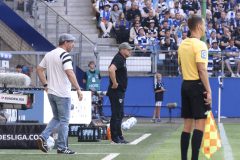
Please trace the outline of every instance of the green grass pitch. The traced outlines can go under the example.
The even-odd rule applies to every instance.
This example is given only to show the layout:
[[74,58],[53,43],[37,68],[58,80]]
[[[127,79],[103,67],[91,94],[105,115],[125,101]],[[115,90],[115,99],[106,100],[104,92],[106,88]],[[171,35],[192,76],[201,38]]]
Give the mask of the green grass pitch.
[[[126,139],[130,141],[133,141],[141,136],[146,133],[151,133],[151,136],[150,136],[136,145],[122,145],[110,144],[110,141],[105,140],[100,142],[77,142],[77,137],[71,137],[69,140],[70,148],[80,153],[76,155],[57,155],[56,150],[52,150],[51,152],[47,154],[43,153],[39,150],[10,150],[0,149],[0,160],[100,160],[106,156],[111,153],[121,153],[113,160],[180,160],[180,149],[179,138],[181,133],[182,127],[182,122],[179,118],[174,120],[175,123],[170,124],[165,121],[155,124],[151,123],[149,119],[140,119],[136,126],[134,126],[131,130],[124,132]],[[230,144],[232,148],[234,159],[236,160],[240,159],[240,133],[239,135],[240,127],[240,123],[224,123],[225,130]],[[223,149],[222,147],[212,158],[212,160],[224,160]],[[204,156],[201,152],[199,160],[205,160]],[[189,149],[189,160],[190,158],[190,151]]]

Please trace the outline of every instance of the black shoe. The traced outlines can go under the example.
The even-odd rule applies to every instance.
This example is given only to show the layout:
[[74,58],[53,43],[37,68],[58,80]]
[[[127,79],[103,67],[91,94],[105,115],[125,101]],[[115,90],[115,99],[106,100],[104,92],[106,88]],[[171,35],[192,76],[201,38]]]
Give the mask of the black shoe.
[[68,149],[57,149],[57,153],[60,154],[73,154],[77,153],[73,151],[67,148]]
[[41,135],[40,135],[38,139],[37,140],[37,144],[39,149],[44,152],[47,153],[48,152],[48,148],[47,143]]
[[111,144],[121,144],[121,140],[118,136],[117,138],[113,138]]
[[124,144],[128,144],[129,142],[125,140],[123,136],[119,136],[120,142],[120,143]]

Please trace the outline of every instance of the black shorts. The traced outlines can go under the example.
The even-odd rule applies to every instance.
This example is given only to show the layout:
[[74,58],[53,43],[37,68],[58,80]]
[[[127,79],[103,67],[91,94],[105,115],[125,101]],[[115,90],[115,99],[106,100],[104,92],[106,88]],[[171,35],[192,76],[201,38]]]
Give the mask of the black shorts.
[[199,80],[194,80],[188,81],[184,80],[182,84],[181,93],[182,101],[181,116],[182,118],[191,119],[204,119],[207,117],[206,112],[209,108],[209,106],[207,105],[205,105],[204,96],[205,89],[201,81]]

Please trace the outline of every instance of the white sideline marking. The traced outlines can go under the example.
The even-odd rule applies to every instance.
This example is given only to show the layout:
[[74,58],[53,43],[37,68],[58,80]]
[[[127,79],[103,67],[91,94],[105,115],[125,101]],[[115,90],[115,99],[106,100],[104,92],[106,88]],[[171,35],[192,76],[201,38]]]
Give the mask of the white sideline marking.
[[110,153],[110,154],[100,160],[111,160],[117,157],[120,153]]
[[130,144],[135,145],[136,145],[142,141],[147,138],[151,135],[151,133],[147,133],[143,135],[137,139],[131,142]]
[[[40,153],[35,152],[37,153],[15,153],[18,155],[63,155],[65,154],[50,153],[44,153],[40,151],[39,150]],[[113,154],[111,153],[76,153],[74,154],[71,155],[104,155]],[[5,152],[0,152],[0,155],[16,155],[13,153],[7,152],[9,153]]]
[[228,140],[224,127],[222,123],[219,123],[219,125],[220,135],[224,151],[224,159],[227,160],[234,160],[232,153],[232,150],[230,145],[228,141]]

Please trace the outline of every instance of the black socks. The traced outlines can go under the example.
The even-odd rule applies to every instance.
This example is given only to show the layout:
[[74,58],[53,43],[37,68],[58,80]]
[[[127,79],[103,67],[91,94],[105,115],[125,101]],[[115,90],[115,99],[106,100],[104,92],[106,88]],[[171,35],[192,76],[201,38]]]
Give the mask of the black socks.
[[201,146],[203,134],[203,132],[199,130],[195,129],[193,132],[192,141],[191,140],[192,150],[192,160],[198,160],[199,152]]
[[181,159],[183,160],[187,160],[187,155],[189,144],[190,137],[190,133],[184,132],[182,132],[181,137]]

